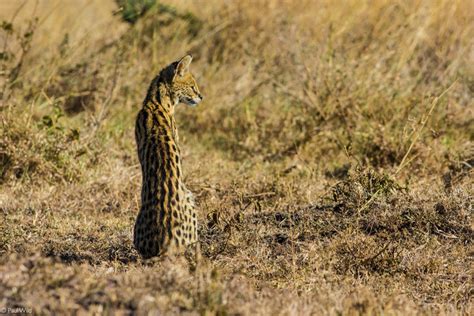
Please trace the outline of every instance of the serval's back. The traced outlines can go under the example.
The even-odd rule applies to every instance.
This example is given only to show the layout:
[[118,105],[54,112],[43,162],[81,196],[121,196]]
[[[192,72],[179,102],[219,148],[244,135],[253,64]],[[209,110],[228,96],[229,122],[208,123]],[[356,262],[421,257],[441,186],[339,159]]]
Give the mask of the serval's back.
[[203,100],[194,78],[189,71],[189,67],[192,57],[188,55],[180,60],[171,64],[162,70],[159,74],[151,83],[142,108],[137,116],[135,132],[139,161],[141,165],[142,176],[141,206],[134,228],[134,246],[143,257],[148,258],[162,254],[171,249],[179,249],[197,241],[198,236],[197,225],[197,217],[192,194],[185,186],[183,182],[178,134],[174,117],[174,108],[179,102],[194,106]]

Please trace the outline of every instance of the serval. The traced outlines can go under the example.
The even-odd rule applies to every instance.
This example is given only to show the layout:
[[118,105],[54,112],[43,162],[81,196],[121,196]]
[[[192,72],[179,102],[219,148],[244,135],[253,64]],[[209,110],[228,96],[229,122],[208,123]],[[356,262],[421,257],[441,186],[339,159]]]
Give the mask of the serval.
[[202,98],[194,77],[189,71],[189,66],[192,60],[192,55],[187,55],[180,60],[169,65],[160,71],[159,75],[152,80],[143,103],[143,107],[138,114],[136,121],[135,133],[138,155],[141,166],[142,176],[141,205],[134,228],[134,245],[143,258],[149,258],[182,249],[191,244],[196,243],[198,238],[197,217],[192,193],[186,187],[183,182],[178,134],[174,116],[175,106],[179,103],[184,103],[190,106],[195,106],[201,102]]

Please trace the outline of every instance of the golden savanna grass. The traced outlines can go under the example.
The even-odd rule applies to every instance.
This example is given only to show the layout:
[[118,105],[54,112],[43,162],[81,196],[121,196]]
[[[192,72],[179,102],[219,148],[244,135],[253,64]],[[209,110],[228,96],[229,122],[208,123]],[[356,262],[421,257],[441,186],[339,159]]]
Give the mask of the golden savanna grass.
[[[0,4],[1,31],[0,118],[0,308],[27,308],[36,313],[126,313],[284,315],[329,314],[473,314],[473,185],[474,3],[470,1],[241,1],[199,0],[195,1],[161,1],[134,24],[123,23],[114,1],[5,1]],[[177,111],[186,183],[196,196],[199,212],[202,259],[197,267],[179,259],[142,261],[132,246],[132,227],[138,210],[141,178],[134,140],[134,122],[149,83],[160,69],[189,52],[195,57],[191,66],[205,99],[195,110],[179,104]]]

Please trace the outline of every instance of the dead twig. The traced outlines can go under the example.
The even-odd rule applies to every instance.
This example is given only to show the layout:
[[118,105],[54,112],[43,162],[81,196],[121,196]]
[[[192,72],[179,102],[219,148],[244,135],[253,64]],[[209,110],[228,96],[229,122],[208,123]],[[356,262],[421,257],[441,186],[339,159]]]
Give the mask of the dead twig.
[[430,108],[427,115],[426,116],[422,121],[420,127],[416,133],[415,132],[414,137],[408,149],[398,167],[394,175],[396,175],[406,166],[405,162],[411,151],[413,147],[418,140],[421,134],[421,133],[425,126],[433,111],[435,107],[438,103],[441,98],[454,86],[457,81],[456,79],[453,83],[438,96],[433,100]]

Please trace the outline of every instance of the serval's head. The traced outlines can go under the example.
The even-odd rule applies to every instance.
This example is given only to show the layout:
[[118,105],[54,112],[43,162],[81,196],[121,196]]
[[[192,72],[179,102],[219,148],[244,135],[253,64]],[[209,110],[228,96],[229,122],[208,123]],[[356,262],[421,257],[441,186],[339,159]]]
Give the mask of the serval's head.
[[196,82],[193,76],[189,70],[189,66],[192,60],[192,55],[186,55],[180,60],[172,64],[173,70],[171,81],[171,88],[173,97],[176,103],[184,103],[190,106],[195,106],[202,101],[202,96],[200,92]]

